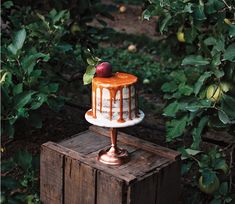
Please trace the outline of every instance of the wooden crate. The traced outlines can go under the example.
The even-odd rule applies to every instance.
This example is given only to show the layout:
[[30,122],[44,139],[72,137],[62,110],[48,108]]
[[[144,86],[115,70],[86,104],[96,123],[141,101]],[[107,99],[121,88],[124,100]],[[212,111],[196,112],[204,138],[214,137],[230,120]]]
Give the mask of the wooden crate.
[[108,129],[91,126],[89,130],[76,135],[59,143],[48,142],[42,145],[41,149],[40,190],[40,196],[43,204],[177,204],[180,196],[180,153],[151,143],[120,132],[118,134],[118,146],[125,148],[129,151],[131,158],[129,162],[118,167],[105,165],[97,161],[97,155],[100,150],[110,145],[109,133]]

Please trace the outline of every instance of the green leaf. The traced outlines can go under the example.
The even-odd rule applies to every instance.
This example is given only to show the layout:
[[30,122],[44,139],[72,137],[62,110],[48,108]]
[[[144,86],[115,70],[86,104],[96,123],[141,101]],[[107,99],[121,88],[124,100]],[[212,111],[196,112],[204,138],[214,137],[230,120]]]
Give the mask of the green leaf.
[[172,17],[168,12],[167,14],[163,20],[161,21],[160,26],[160,31],[162,34],[165,29],[169,21],[170,21]]
[[18,84],[13,87],[13,95],[16,95],[21,93],[22,91],[23,93],[23,84],[21,83]]
[[86,70],[85,74],[83,75],[83,79],[84,85],[90,84],[91,83],[96,71],[96,68],[93,66],[89,65]]
[[211,78],[212,72],[204,72],[199,78],[197,82],[195,83],[194,90],[195,95],[197,95],[199,92],[206,79],[208,79],[210,76]]
[[204,40],[205,45],[210,45],[208,46],[212,45],[216,45],[217,44],[217,40],[213,37],[209,37]]
[[32,159],[32,154],[25,150],[18,150],[17,154],[15,154],[14,158],[13,158],[16,163],[22,168],[25,170],[29,169],[31,167]]
[[202,152],[197,150],[196,150],[188,148],[184,150],[186,151],[186,153],[191,156],[194,156]]
[[203,117],[202,117],[197,127],[194,128],[192,133],[193,141],[192,145],[191,146],[192,149],[199,149],[199,146],[201,142],[201,136],[202,132],[205,127],[207,123],[209,118],[207,117],[209,116],[205,116]]
[[83,81],[84,85],[87,85],[91,83],[94,76],[95,75],[90,75],[85,73],[83,76]]
[[[28,110],[25,108],[20,108],[17,110],[17,114],[18,118],[23,117],[24,118],[28,118],[29,114],[28,115]],[[15,122],[15,121],[14,120],[14,122]]]
[[13,2],[11,1],[7,1],[5,2],[1,5],[7,9],[12,8],[10,7],[14,6]]
[[225,124],[231,123],[230,122],[230,120],[228,116],[224,111],[220,110],[218,112],[218,116],[221,122]]
[[54,16],[53,14],[52,21],[53,19],[53,24],[54,24],[61,20],[68,12],[67,10],[61,10],[63,11],[56,12]]
[[5,72],[4,74],[4,71],[2,76],[1,74],[0,83],[1,84],[2,84],[6,81],[7,77],[10,73],[9,72]]
[[16,55],[18,50],[15,48],[13,44],[11,44],[7,47],[8,50],[12,55]]
[[193,93],[193,88],[183,83],[179,85],[178,89],[179,93],[181,93],[183,95],[187,96],[191,95],[192,91]]
[[204,170],[202,173],[202,184],[206,186],[208,186],[213,183],[214,183],[214,180],[215,182],[217,175],[216,177],[216,173],[210,170]]
[[30,109],[33,110],[35,110],[39,108],[40,106],[41,108],[41,106],[47,99],[47,95],[42,93],[40,93],[36,95],[35,96],[32,101]]
[[214,68],[219,66],[221,63],[221,58],[220,60],[221,56],[221,53],[218,53],[214,55],[212,60],[211,64]]
[[185,116],[181,118],[176,120],[176,119],[171,120],[166,123],[167,133],[167,142],[171,141],[176,138],[180,136],[184,133],[186,126],[186,125],[188,121],[188,117],[186,116]]
[[229,168],[224,158],[220,158],[216,159],[216,161],[214,167],[215,170],[221,170],[225,173],[223,174],[227,174],[229,170]]
[[184,82],[183,83],[187,81],[187,79],[185,75],[184,71],[180,70],[176,71],[174,71],[170,73],[170,76],[176,81],[180,83],[180,82]]
[[235,62],[235,43],[231,43],[233,44],[229,45],[225,51],[224,55],[223,56],[224,60],[229,60],[227,61]]
[[220,186],[219,191],[222,195],[226,195],[228,192],[228,182],[223,182]]
[[53,93],[57,92],[59,88],[59,84],[57,83],[50,83],[48,86],[48,90],[52,93]]
[[25,29],[22,29],[18,31],[15,36],[13,42],[14,47],[18,50],[22,48],[25,40],[26,38],[26,33]]
[[223,93],[221,104],[222,110],[228,115],[231,120],[235,120],[235,98],[231,96],[224,94]]
[[193,164],[193,162],[186,162],[188,163],[183,163],[181,167],[181,174],[182,176],[189,172],[189,171],[191,168]]
[[204,5],[206,5],[205,9],[206,7],[206,13],[209,14],[213,14],[217,12],[223,8],[224,8],[224,3],[222,1],[218,0],[208,0],[208,2]]
[[188,148],[181,147],[177,149],[179,150],[177,151],[181,152],[181,159],[184,160],[192,157],[193,156],[197,155],[197,154],[201,153],[201,151],[195,150]]
[[36,69],[32,71],[30,75],[32,77],[38,78],[39,77],[42,75],[42,70]]
[[195,30],[197,29],[193,26],[189,28],[185,28],[185,38],[187,43],[192,43],[196,38],[198,34],[197,30]]
[[15,164],[12,159],[9,159],[5,161],[2,161],[1,166],[1,172],[4,173],[11,170],[11,169],[15,167]]
[[192,13],[193,12],[192,8],[193,4],[191,3],[189,3],[185,5],[183,12],[188,13]]
[[149,10],[147,9],[143,11],[142,16],[143,19],[150,20],[151,14]]
[[30,74],[33,71],[34,67],[38,61],[40,59],[45,62],[49,60],[49,54],[38,53],[33,55],[28,55],[23,58],[22,61],[22,67],[26,73]]
[[14,36],[13,41],[13,43],[8,46],[8,50],[14,55],[16,55],[18,50],[20,50],[23,46],[24,42],[26,38],[26,33],[25,29],[20,29],[22,30],[17,31]]
[[203,20],[207,19],[205,14],[204,11],[204,5],[198,5],[196,6],[195,6],[193,14],[194,14],[194,18],[197,20]]
[[96,62],[91,58],[87,58],[87,63],[92,66],[95,66]]
[[229,34],[230,38],[231,38],[235,36],[235,25],[229,25]]
[[213,49],[217,50],[218,52],[223,51],[224,51],[225,45],[225,41],[224,36],[221,35],[217,40],[217,42]]
[[161,86],[161,90],[164,92],[170,92],[171,93],[176,91],[178,87],[179,86],[175,83],[177,82],[172,81],[171,82],[167,82],[165,83]]
[[164,110],[164,114],[163,115],[171,117],[175,117],[176,113],[178,112],[179,108],[180,107],[178,102],[177,101],[173,101],[175,102],[169,104]]
[[218,78],[219,78],[223,77],[225,73],[224,72],[223,70],[218,70],[218,69],[214,71],[214,75]]
[[209,61],[201,56],[202,55],[192,55],[185,57],[182,62],[182,65],[189,65],[200,66],[209,64]]
[[13,106],[15,109],[19,109],[23,107],[29,102],[30,102],[31,98],[31,96],[36,92],[30,91],[27,91],[23,92],[14,96],[13,99]]
[[197,102],[199,101],[191,103],[185,105],[184,108],[185,109],[191,112],[195,112],[199,110],[200,109],[206,109],[211,107],[211,101],[207,100],[200,100],[202,101]]

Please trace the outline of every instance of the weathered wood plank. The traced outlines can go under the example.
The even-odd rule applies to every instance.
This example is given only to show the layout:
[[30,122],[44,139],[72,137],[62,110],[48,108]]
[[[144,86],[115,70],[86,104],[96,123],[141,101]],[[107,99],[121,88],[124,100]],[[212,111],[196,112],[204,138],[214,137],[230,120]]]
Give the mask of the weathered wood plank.
[[97,171],[97,186],[96,190],[97,194],[97,200],[96,204],[122,204],[126,203],[125,188],[125,183],[121,180],[106,173],[102,171]]
[[169,159],[162,157],[159,156],[150,152],[145,151],[141,149],[139,149],[131,154],[131,158],[129,162],[125,164],[118,167],[117,167],[120,172],[129,173],[136,176],[138,180],[148,172],[150,172],[153,170],[170,161]]
[[175,204],[179,204],[180,192],[180,183],[181,185],[180,178],[180,161],[176,161],[178,162],[172,162],[168,164],[164,164],[166,165],[160,169],[159,170],[158,175],[157,192],[158,192],[156,200],[156,204],[169,204],[173,203]]
[[63,187],[63,178],[64,156],[58,152],[52,149],[51,149],[44,145],[43,144],[41,148],[40,167],[40,194],[41,202],[44,204],[63,204],[63,194],[64,196]]
[[66,141],[60,142],[59,144],[69,149],[71,149],[80,153],[84,155],[86,155],[95,151],[103,148],[111,143],[110,139],[106,137],[103,137],[97,136],[97,133],[91,131],[87,132],[87,131],[82,134],[80,134],[76,137],[71,138]]
[[60,141],[59,144],[64,145],[62,146],[67,146],[70,142],[71,140],[85,134],[90,134],[90,132],[91,131],[87,130],[85,131],[84,131],[80,133],[74,135],[68,138],[66,138]]
[[130,204],[155,204],[157,195],[157,172],[153,172],[153,173],[149,175],[143,179],[139,181],[137,181],[129,186],[127,194],[127,203]]
[[69,157],[65,158],[64,191],[64,204],[94,204],[96,199],[96,194],[95,190],[96,182],[96,170],[89,166],[76,160]]
[[[118,138],[117,136],[118,142],[121,142],[138,147],[144,149],[144,150],[157,153],[162,156],[167,157],[167,158],[176,160],[180,159],[180,153],[176,151],[160,146],[149,142],[132,136],[124,133],[122,132],[118,132]],[[110,137],[109,136],[109,129],[95,126],[90,126],[89,129],[94,132],[96,132],[102,135]]]

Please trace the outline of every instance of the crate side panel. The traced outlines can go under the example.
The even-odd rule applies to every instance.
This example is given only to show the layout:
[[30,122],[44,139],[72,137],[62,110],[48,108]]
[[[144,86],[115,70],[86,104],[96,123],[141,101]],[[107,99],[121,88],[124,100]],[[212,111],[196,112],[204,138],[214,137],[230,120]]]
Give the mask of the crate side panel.
[[158,178],[157,195],[156,204],[170,204],[174,203],[177,204],[179,203],[180,193],[181,193],[180,186],[180,160],[177,160],[179,161],[172,162],[166,165],[165,166],[165,167],[160,169],[158,174]]
[[143,203],[150,204],[155,204],[156,200],[157,193],[157,178],[158,180],[157,172],[152,172],[151,174],[139,181],[137,181],[129,186],[127,196],[127,204],[145,204]]
[[60,153],[45,146],[41,147],[40,168],[40,198],[42,203],[45,204],[62,204],[63,202],[63,174],[64,156]]
[[69,158],[71,157],[66,157],[65,160],[65,180],[64,184],[65,200],[64,198],[65,204],[94,204],[95,202],[95,197],[96,175],[96,170],[93,168],[75,159]]
[[97,171],[97,184],[96,188],[97,196],[96,204],[122,204],[126,203],[126,196],[125,185],[123,181],[102,171]]

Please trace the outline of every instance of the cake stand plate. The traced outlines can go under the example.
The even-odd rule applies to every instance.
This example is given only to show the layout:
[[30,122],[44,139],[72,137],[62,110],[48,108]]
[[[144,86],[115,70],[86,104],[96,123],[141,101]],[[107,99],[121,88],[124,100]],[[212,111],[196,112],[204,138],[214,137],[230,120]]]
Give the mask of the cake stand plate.
[[92,111],[91,110],[90,108],[90,110],[86,112],[85,117],[85,118],[89,123],[102,127],[117,128],[121,128],[126,127],[133,126],[139,123],[143,120],[145,115],[144,115],[143,111],[139,110],[139,117],[131,120],[129,120],[123,123],[120,123],[116,121],[111,121],[107,119],[98,119],[91,117],[93,116],[88,115],[88,112]]
[[103,127],[107,127],[110,128],[111,147],[110,148],[101,150],[98,155],[97,159],[104,164],[111,165],[121,165],[129,161],[130,159],[129,155],[127,150],[117,147],[117,128],[121,128],[135,125],[139,123],[143,120],[145,115],[144,115],[143,111],[139,110],[139,115],[138,117],[131,120],[127,120],[127,121],[122,123],[115,121],[111,121],[107,119],[103,119],[97,118],[99,119],[94,118],[87,113],[92,111],[90,110],[86,112],[85,117],[88,122],[95,125]]

